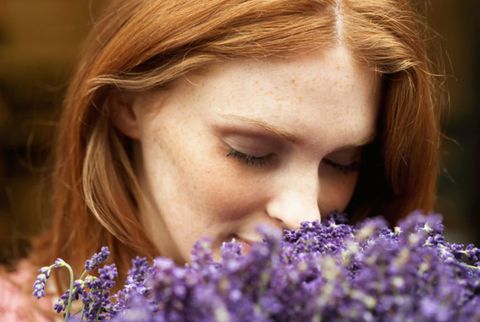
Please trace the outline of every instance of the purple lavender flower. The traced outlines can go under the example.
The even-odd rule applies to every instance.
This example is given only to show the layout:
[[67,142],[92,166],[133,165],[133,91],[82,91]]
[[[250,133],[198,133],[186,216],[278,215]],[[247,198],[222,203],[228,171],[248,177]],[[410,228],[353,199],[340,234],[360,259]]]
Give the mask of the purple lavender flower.
[[133,301],[136,295],[142,296],[146,296],[149,289],[148,288],[145,283],[147,278],[151,272],[151,268],[146,258],[135,257],[137,258],[132,259],[132,267],[129,271],[126,280],[125,284],[123,289],[117,292],[114,296],[114,301],[115,303],[112,312],[112,316],[126,308],[130,305],[130,301]]
[[61,258],[57,258],[54,264],[53,264],[49,266],[45,266],[39,269],[39,273],[33,284],[33,293],[32,293],[35,297],[40,298],[45,296],[45,290],[46,282],[50,276],[51,272],[51,270],[55,268],[66,267],[67,265]]
[[[309,321],[331,320],[354,321],[474,321],[480,317],[480,310],[470,304],[478,303],[480,283],[478,248],[447,243],[442,236],[443,227],[439,216],[425,216],[415,212],[391,231],[383,218],[372,218],[354,226],[347,225],[339,213],[324,222],[304,222],[298,230],[287,230],[280,236],[263,231],[265,238],[263,243],[255,243],[247,256],[241,255],[240,246],[234,242],[225,243],[222,247],[222,255],[219,263],[213,263],[210,246],[205,240],[194,248],[192,256],[193,264],[184,268],[176,267],[171,259],[156,259],[150,286],[154,296],[144,296],[143,304],[157,303],[157,310],[150,310],[149,318],[155,317],[169,321]],[[121,318],[131,311],[127,310],[118,315],[118,321],[128,321]],[[135,306],[137,312],[143,297],[137,297]],[[186,283],[186,276],[191,276],[195,283]],[[182,293],[174,292],[181,286]],[[176,277],[175,271],[184,272]]]
[[[54,310],[58,313],[60,313],[66,311],[69,303],[69,298],[71,302],[72,301],[75,301],[85,294],[85,284],[83,280],[75,280],[73,286],[72,296],[70,298],[70,289],[66,290],[64,294],[63,294],[55,301],[54,306]],[[71,319],[67,320],[70,321]]]
[[[89,276],[74,289],[73,298],[81,298],[84,304],[84,318],[88,321],[111,319],[118,322],[135,321],[190,321],[194,322],[215,321],[245,322],[322,321],[430,321],[434,322],[453,321],[480,321],[480,250],[472,244],[466,246],[445,242],[441,217],[437,215],[423,215],[416,211],[391,230],[383,218],[371,218],[352,226],[347,223],[344,215],[335,213],[324,221],[304,222],[298,229],[279,232],[263,227],[258,230],[264,237],[263,242],[254,243],[246,256],[241,254],[241,244],[233,241],[221,245],[221,257],[218,263],[213,260],[211,239],[206,238],[197,242],[192,251],[191,262],[179,267],[169,258],[156,258],[151,266],[145,259],[137,258],[133,260],[124,288],[112,297],[109,292],[117,277],[116,268],[112,265],[99,268],[99,277]],[[40,294],[50,268],[42,269],[33,294]],[[64,309],[69,293],[65,293],[58,304],[58,309]],[[99,254],[91,260],[98,263]]]
[[102,247],[100,251],[100,252],[94,254],[90,259],[86,261],[85,266],[85,270],[88,271],[92,271],[99,267],[99,265],[103,263],[107,260],[110,255],[110,251],[109,251],[108,247]]
[[111,294],[110,289],[115,285],[115,281],[118,276],[118,273],[115,264],[111,264],[99,269],[99,277],[89,275],[85,280],[85,288],[81,295],[82,301],[84,305],[83,314],[87,322],[93,322],[99,320],[103,320],[111,318],[115,313],[114,307],[110,297]]
[[45,296],[45,290],[46,282],[49,277],[50,276],[52,267],[50,266],[46,266],[41,268],[40,267],[39,273],[33,285],[33,295],[38,299]]

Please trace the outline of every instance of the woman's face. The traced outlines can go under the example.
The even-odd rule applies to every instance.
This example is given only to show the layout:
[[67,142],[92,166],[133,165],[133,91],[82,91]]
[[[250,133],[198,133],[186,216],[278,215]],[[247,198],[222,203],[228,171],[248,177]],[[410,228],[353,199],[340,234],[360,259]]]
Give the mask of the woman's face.
[[[158,91],[135,97],[118,123],[125,133],[137,141],[136,160],[141,185],[149,202],[142,205],[141,214],[147,232],[163,256],[173,257],[177,262],[189,261],[192,247],[195,241],[204,236],[212,237],[214,244],[214,258],[218,258],[220,244],[234,237],[252,241],[260,240],[255,225],[264,224],[281,228],[296,228],[304,220],[318,220],[331,210],[344,210],[352,196],[357,180],[362,147],[374,138],[379,99],[380,83],[374,72],[354,59],[349,51],[341,46],[287,60],[253,60],[235,61],[213,67],[203,74],[190,75],[180,80],[167,92]],[[248,252],[248,243],[243,246]]]

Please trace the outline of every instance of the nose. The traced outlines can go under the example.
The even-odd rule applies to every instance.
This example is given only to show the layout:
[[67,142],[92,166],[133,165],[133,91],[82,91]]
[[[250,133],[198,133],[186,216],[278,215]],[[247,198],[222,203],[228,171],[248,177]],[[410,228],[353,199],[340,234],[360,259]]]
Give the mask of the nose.
[[304,221],[312,221],[321,219],[321,215],[318,203],[318,189],[317,185],[308,188],[307,185],[294,186],[290,186],[276,193],[266,205],[266,211],[270,217],[282,223],[282,228],[292,229],[300,227],[300,223]]

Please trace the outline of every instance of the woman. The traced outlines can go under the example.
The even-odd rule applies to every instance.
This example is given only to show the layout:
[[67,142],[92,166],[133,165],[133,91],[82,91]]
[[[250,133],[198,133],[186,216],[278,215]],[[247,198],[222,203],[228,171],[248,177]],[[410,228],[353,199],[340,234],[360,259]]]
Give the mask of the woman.
[[[206,234],[213,237],[215,247],[234,236],[246,244],[257,239],[255,225],[264,223],[281,228],[293,228],[304,220],[318,220],[331,210],[346,211],[353,220],[373,215],[384,215],[392,224],[402,216],[415,209],[431,210],[434,202],[440,137],[434,78],[421,33],[421,26],[407,1],[252,0],[162,1],[123,0],[114,2],[94,27],[84,54],[67,94],[59,126],[52,199],[54,222],[51,233],[36,248],[41,266],[61,256],[79,271],[85,260],[102,245],[108,245],[120,272],[125,273],[133,256],[170,256],[178,263],[186,262],[193,242]],[[64,289],[66,281],[58,279],[60,290]]]

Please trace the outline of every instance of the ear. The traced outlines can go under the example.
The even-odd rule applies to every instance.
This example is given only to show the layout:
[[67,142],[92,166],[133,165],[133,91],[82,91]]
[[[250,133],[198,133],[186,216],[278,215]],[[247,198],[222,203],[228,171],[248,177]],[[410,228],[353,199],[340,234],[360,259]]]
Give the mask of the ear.
[[133,94],[126,93],[122,92],[113,92],[108,99],[109,109],[111,113],[111,118],[114,126],[122,133],[128,137],[135,139],[139,139],[140,135],[140,117],[136,100]]

